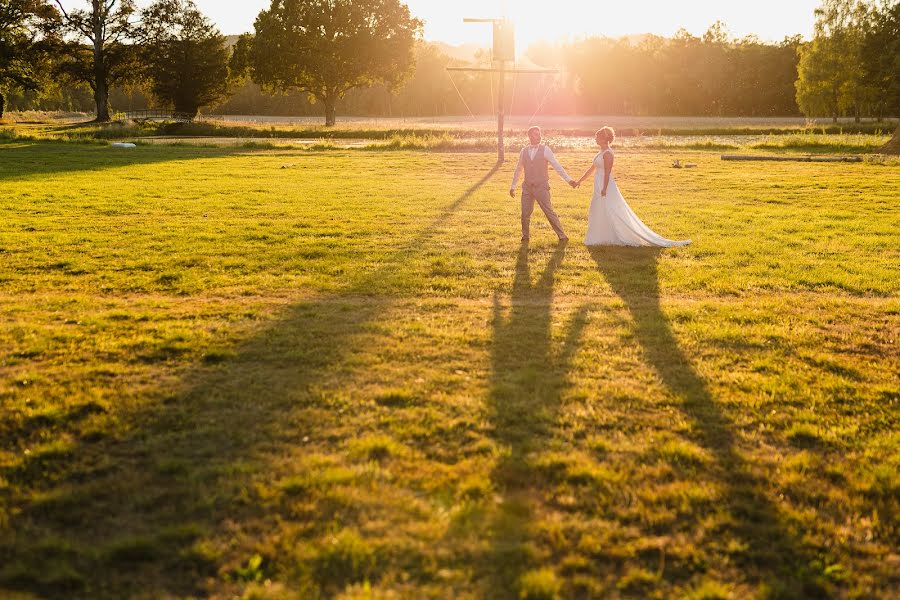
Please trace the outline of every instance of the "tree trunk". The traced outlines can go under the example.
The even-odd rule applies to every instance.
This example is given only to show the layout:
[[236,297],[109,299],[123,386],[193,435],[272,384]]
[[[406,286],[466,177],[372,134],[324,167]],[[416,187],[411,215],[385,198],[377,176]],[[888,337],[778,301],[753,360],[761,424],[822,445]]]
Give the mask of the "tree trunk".
[[0,119],[4,118],[3,117],[4,112],[5,108],[5,98],[2,92],[0,92]]
[[109,101],[108,103],[109,91],[106,81],[101,79],[96,82],[96,87],[94,95],[97,113],[96,120],[98,122],[110,122]]
[[96,122],[110,122],[109,105],[109,89],[104,58],[104,25],[99,10],[95,4],[93,17],[94,41],[93,45],[94,77],[94,96],[97,114]]
[[885,154],[896,155],[900,155],[900,126],[895,130],[895,131],[891,140],[879,150],[879,153]]
[[329,127],[336,125],[336,101],[334,97],[329,95],[324,98],[323,102],[325,109],[325,125]]

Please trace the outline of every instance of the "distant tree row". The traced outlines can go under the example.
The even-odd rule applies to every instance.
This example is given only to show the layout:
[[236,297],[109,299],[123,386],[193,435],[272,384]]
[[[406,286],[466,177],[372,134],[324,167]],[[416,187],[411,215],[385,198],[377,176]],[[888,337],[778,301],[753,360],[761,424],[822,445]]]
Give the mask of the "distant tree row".
[[[258,16],[253,33],[226,40],[189,0],[159,0],[139,13],[130,0],[85,0],[87,8],[66,13],[56,0],[0,0],[0,111],[5,93],[16,108],[85,110],[92,107],[101,120],[109,117],[109,105],[132,110],[161,104],[194,115],[201,107],[220,114],[321,115],[332,125],[337,114],[377,116],[489,115],[495,110],[497,78],[485,73],[448,73],[445,68],[473,62],[489,65],[490,55],[421,41],[421,23],[400,0],[275,0]],[[559,69],[562,75],[519,75],[506,81],[509,113],[725,116],[900,116],[900,4],[894,0],[824,0],[816,13],[815,37],[806,43],[798,35],[772,45],[751,36],[734,40],[720,21],[698,38],[683,30],[670,39],[649,35],[618,39],[590,38],[564,44],[538,44],[527,50],[526,62]]]
[[334,125],[337,101],[352,89],[379,83],[394,88],[407,79],[413,65],[415,41],[420,37],[422,22],[410,15],[408,7],[399,0],[271,0],[271,6],[257,17],[255,35],[242,35],[232,50],[226,48],[225,39],[191,0],[158,0],[139,12],[133,0],[84,0],[85,7],[67,11],[59,0],[0,0],[0,116],[10,89],[32,93],[42,88],[85,85],[91,89],[98,121],[110,120],[110,92],[115,88],[142,86],[156,101],[191,115],[222,100],[236,80],[250,78],[272,92],[298,91],[324,104],[327,123]]
[[196,114],[200,107],[222,99],[226,91],[228,53],[224,46],[224,39],[215,28],[197,9],[192,0],[158,0],[139,13],[132,0],[85,0],[86,7],[67,11],[58,0],[0,0],[0,117],[4,108],[6,95],[12,93],[59,92],[61,88],[89,87],[98,121],[109,121],[109,99],[112,88],[142,84],[160,101],[180,111]]
[[801,43],[799,37],[790,38],[777,45],[765,44],[752,37],[736,40],[728,38],[724,24],[717,22],[700,38],[681,30],[671,40],[649,35],[635,42],[627,40],[590,39],[567,48],[566,57],[570,70],[578,76],[580,110],[602,114],[651,115],[741,116],[795,115],[798,111],[794,96],[794,84],[797,74],[797,50]]

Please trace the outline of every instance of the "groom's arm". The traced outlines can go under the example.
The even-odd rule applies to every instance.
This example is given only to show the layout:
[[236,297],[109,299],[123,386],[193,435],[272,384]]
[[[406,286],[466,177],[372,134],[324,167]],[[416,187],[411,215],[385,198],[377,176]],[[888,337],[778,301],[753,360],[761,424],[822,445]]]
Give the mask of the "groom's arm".
[[567,173],[558,161],[549,146],[544,146],[544,154],[545,158],[553,167],[563,180],[564,180],[571,185],[574,181]]
[[520,153],[518,162],[514,172],[513,178],[510,190],[510,196],[513,197],[515,196],[515,192],[520,174],[524,166],[523,162],[524,154],[524,149]]

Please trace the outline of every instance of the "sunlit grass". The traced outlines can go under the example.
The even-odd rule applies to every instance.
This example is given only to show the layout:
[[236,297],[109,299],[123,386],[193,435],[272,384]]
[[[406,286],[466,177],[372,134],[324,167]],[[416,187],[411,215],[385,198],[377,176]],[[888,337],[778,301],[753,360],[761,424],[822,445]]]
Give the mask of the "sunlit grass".
[[[126,129],[106,139],[78,133],[60,135],[37,132],[0,131],[0,140],[25,142],[54,141],[92,145],[106,145],[112,140],[130,141],[140,145],[158,145],[174,147],[241,147],[251,149],[303,149],[309,151],[344,149],[395,151],[424,151],[487,152],[497,148],[496,137],[455,138],[445,132],[435,133],[412,132],[394,133],[382,140],[380,133],[376,138],[331,137],[323,138],[299,137],[279,137],[169,136],[129,136]],[[675,136],[620,138],[618,147],[631,150],[728,152],[738,150],[753,151],[800,152],[810,154],[869,154],[877,151],[890,138],[885,136],[831,135],[803,135],[784,138],[735,136]],[[593,139],[552,136],[545,140],[557,150],[582,150],[594,147]],[[505,144],[505,152],[516,156],[523,143],[519,138],[508,137]]]
[[[303,125],[269,125],[220,121],[204,121],[187,124],[158,122],[97,124],[91,123],[60,125],[48,122],[8,126],[0,129],[0,139],[24,141],[56,140],[69,142],[102,144],[114,139],[167,145],[244,146],[263,149],[295,148],[300,142],[306,150],[325,150],[341,147],[388,150],[463,151],[489,151],[496,147],[496,138],[481,128],[430,128],[411,124],[399,129],[394,125],[380,126],[349,124],[331,128]],[[753,150],[797,151],[811,153],[873,153],[889,140],[891,129],[887,124],[867,124],[856,129],[868,133],[853,133],[853,128],[801,128],[790,126],[779,128],[749,128],[740,126],[705,128],[684,127],[648,129],[624,128],[619,130],[620,143],[623,147],[661,150],[674,149],[710,151]],[[547,141],[557,148],[589,149],[594,147],[592,130],[546,128]],[[525,141],[524,131],[511,129],[507,132],[506,149],[515,153]]]
[[770,136],[750,146],[755,149],[807,152],[844,152],[867,153],[875,152],[880,148],[890,139],[890,135],[852,134],[833,135],[805,134],[794,134],[781,136]]
[[[0,145],[0,558],[0,591],[69,598],[175,597],[320,598],[892,597],[897,590],[892,559],[898,540],[898,263],[900,168],[889,164],[725,163],[714,152],[690,152],[695,169],[671,169],[677,151],[622,149],[617,158],[617,181],[637,214],[664,236],[694,239],[690,247],[659,252],[581,247],[590,192],[554,183],[554,203],[574,242],[561,249],[538,213],[530,248],[518,245],[518,202],[507,197],[512,165],[492,174],[493,153],[142,146],[131,150],[12,139]],[[588,167],[593,152],[564,150],[559,157],[572,175]]]

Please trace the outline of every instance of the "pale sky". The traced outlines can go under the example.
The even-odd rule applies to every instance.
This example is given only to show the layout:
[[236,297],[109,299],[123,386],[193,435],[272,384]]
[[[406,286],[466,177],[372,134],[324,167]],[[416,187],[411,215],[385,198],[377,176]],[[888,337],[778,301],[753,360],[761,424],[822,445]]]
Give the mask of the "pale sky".
[[[731,35],[739,37],[754,33],[763,40],[778,42],[788,35],[801,34],[808,39],[812,34],[815,8],[821,4],[821,0],[406,0],[413,14],[426,21],[425,39],[453,44],[474,43],[489,45],[491,37],[488,25],[463,24],[463,17],[491,18],[506,15],[516,23],[517,46],[523,48],[541,39],[554,40],[565,37],[600,35],[615,37],[631,34],[649,33],[670,36],[682,27],[699,36],[717,19],[725,22]],[[252,30],[255,16],[270,5],[269,0],[194,0],[200,9],[216,23],[223,34],[236,34]],[[84,0],[62,0],[65,7],[85,5]],[[141,7],[149,4],[151,0],[137,0]]]

